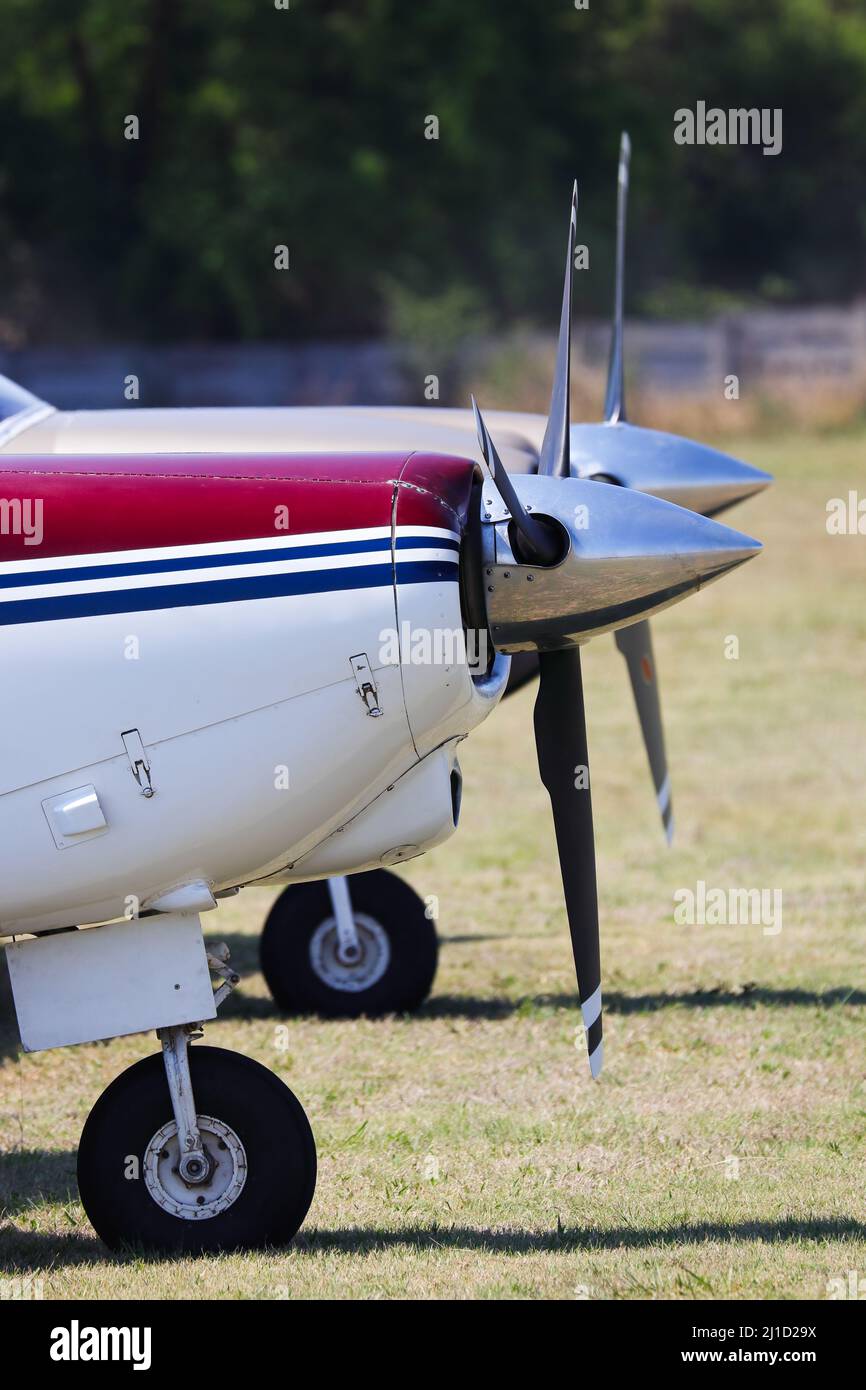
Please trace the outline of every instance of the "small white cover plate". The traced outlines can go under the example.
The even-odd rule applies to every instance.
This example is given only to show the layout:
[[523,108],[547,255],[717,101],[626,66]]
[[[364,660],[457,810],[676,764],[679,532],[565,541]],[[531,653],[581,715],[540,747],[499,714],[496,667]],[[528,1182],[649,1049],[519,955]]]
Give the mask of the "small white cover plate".
[[87,785],[55,795],[43,801],[42,806],[57,847],[63,849],[105,832],[107,825],[94,785]]
[[17,942],[6,948],[14,999],[24,1051],[31,1052],[215,1018],[214,996],[198,915],[164,914]]

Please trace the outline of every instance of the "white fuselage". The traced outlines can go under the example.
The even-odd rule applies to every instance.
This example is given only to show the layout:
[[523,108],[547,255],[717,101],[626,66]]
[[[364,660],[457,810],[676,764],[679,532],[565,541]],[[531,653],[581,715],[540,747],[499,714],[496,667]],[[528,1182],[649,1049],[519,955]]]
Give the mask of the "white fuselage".
[[[505,687],[508,659],[499,657],[490,676],[476,680],[460,659],[410,662],[405,639],[409,630],[462,632],[455,533],[440,527],[348,528],[299,536],[81,554],[63,559],[29,559],[0,564],[0,670],[0,936],[134,915],[186,883],[204,883],[216,894],[251,881],[305,879],[401,861],[437,843],[454,829],[457,792],[456,743],[491,710]],[[177,580],[178,563],[186,586],[297,580],[297,592],[148,609],[140,595]],[[342,587],[344,575],[370,562],[369,545],[377,545],[390,579],[360,587]],[[449,565],[449,579],[401,583],[405,568],[429,558]],[[128,750],[139,734],[154,794],[144,795]],[[352,658],[366,657],[376,692],[365,701]],[[27,604],[27,621],[15,622],[15,604]],[[109,611],[117,594],[124,594],[123,611]]]

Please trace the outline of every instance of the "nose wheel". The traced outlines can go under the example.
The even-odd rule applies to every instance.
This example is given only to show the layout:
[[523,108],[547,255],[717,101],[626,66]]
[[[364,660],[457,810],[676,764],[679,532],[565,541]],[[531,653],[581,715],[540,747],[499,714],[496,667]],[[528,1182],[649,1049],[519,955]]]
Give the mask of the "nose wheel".
[[350,877],[288,886],[275,902],[263,929],[260,950],[261,964],[266,983],[279,1006],[288,1013],[316,1013],[328,1017],[360,1017],[415,1010],[425,1001],[432,987],[439,955],[435,924],[423,899],[404,881],[386,870],[374,870]]
[[186,1155],[186,1168],[182,1167],[182,1156],[176,1121],[169,1121],[157,1131],[146,1148],[144,1158],[144,1181],[151,1198],[164,1210],[176,1217],[188,1220],[209,1219],[230,1208],[242,1191],[247,1178],[247,1158],[244,1146],[235,1131],[223,1122],[206,1115],[197,1115],[197,1122],[202,1144],[201,1155]]
[[311,1204],[316,1182],[316,1149],[308,1118],[294,1093],[268,1069],[242,1054],[202,1045],[188,1048],[189,1097],[194,1103],[192,1127],[197,1146],[190,1146],[188,1133],[181,1142],[172,1095],[166,1082],[167,1061],[157,1053],[124,1071],[99,1098],[85,1123],[78,1151],[78,1182],[82,1203],[95,1230],[112,1249],[141,1246],[164,1254],[197,1253],[285,1244],[296,1234]]

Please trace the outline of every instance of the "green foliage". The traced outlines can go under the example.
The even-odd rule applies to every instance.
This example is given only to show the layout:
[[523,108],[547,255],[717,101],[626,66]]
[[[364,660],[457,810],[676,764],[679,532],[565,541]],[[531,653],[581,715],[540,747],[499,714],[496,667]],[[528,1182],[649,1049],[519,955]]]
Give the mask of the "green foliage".
[[[449,318],[445,333],[485,312],[499,324],[554,315],[570,179],[581,180],[581,237],[591,248],[591,269],[579,276],[579,303],[586,312],[608,305],[616,148],[625,125],[634,139],[629,299],[639,306],[660,282],[686,295],[700,284],[736,297],[760,294],[768,283],[793,285],[793,298],[850,297],[863,290],[866,226],[866,12],[853,0],[610,0],[577,11],[568,1],[435,0],[414,6],[392,0],[292,0],[287,11],[266,0],[6,0],[0,12],[0,233],[6,338],[131,334],[184,339],[369,333],[411,313]],[[710,105],[782,107],[785,145],[774,159],[751,147],[676,146],[673,113],[701,99]],[[274,269],[274,246],[289,246],[291,269]],[[139,140],[124,139],[124,120],[139,117]],[[439,139],[424,138],[430,115],[439,119]]]
[[[661,280],[641,297],[639,307],[647,316],[657,319],[683,320],[698,319],[724,313],[742,310],[753,304],[752,297],[711,286],[705,286],[684,281],[673,281]],[[775,289],[776,281],[767,276],[760,287],[764,298],[777,301],[783,297],[780,293],[767,293],[770,285]]]
[[385,326],[390,337],[404,348],[407,365],[421,378],[433,368],[446,390],[460,366],[461,351],[471,340],[487,332],[491,326],[481,295],[469,285],[451,284],[440,294],[418,294],[407,284],[388,279],[382,287],[386,308]]

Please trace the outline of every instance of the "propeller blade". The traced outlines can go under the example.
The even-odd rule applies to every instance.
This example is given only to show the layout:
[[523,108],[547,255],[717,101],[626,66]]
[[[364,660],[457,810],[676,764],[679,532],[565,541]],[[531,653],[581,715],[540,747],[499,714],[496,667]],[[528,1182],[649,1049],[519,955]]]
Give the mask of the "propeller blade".
[[514,524],[523,540],[529,558],[536,563],[553,563],[559,557],[561,546],[554,534],[525,509],[505,468],[484,422],[473,394],[471,399],[479,445],[482,455]]
[[649,620],[645,620],[618,630],[614,633],[616,644],[626,662],[660,812],[668,844],[672,843],[674,828],[670,783],[667,762],[659,690]]
[[537,473],[568,478],[570,470],[569,456],[571,331],[572,290],[576,232],[578,193],[576,180],[572,195],[561,316],[554,379],[547,424],[539,456]]
[[585,713],[579,647],[540,654],[540,687],[533,712],[539,771],[551,801],[567,913],[591,1073],[597,1079],[603,1064],[600,952],[596,872]]
[[604,420],[609,423],[625,422],[623,334],[625,249],[625,234],[631,148],[629,136],[623,131],[621,139],[618,174],[616,241],[615,286],[613,327],[604,412]]

